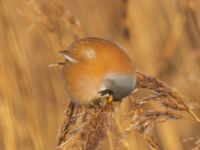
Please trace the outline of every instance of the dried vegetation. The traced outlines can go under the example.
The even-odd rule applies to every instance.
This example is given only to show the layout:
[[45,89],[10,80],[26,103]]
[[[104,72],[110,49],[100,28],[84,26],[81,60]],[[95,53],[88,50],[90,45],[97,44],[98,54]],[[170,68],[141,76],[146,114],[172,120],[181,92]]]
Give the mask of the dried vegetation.
[[[174,89],[170,88],[160,81],[155,78],[146,75],[140,72],[137,72],[137,84],[136,89],[147,89],[152,90],[152,95],[144,99],[140,99],[139,101],[134,100],[134,93],[128,96],[129,100],[134,104],[129,113],[129,117],[131,121],[130,125],[125,131],[121,133],[121,137],[118,143],[123,142],[129,133],[134,130],[142,134],[149,144],[149,147],[153,150],[158,150],[159,146],[153,136],[153,128],[156,123],[161,123],[166,121],[170,119],[189,119],[182,115],[177,114],[176,111],[185,111],[191,115],[190,121],[191,120],[200,125],[200,120],[198,116],[184,103],[185,98]],[[104,103],[102,105],[82,106],[76,106],[76,104],[70,103],[67,109],[66,114],[66,118],[60,130],[58,137],[58,144],[57,148],[62,150],[67,149],[82,149],[87,150],[92,149],[96,149],[106,133],[107,129],[112,128],[110,122],[112,119],[112,115],[114,108],[119,106],[120,102],[113,102],[112,104],[108,104]],[[157,102],[166,108],[167,110],[163,111],[149,110],[151,109],[145,110],[144,105],[152,100]],[[114,147],[119,145],[116,142]],[[118,103],[118,105],[115,104]]]

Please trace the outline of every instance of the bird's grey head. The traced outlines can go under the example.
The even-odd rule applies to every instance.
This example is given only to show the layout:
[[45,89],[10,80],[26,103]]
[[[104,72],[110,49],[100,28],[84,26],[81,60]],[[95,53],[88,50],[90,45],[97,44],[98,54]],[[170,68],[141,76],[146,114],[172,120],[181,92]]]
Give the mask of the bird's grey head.
[[102,85],[100,93],[103,95],[107,94],[112,95],[114,100],[120,100],[125,97],[129,95],[133,90],[135,86],[136,82],[136,79],[134,75],[108,75],[104,80],[103,84]]

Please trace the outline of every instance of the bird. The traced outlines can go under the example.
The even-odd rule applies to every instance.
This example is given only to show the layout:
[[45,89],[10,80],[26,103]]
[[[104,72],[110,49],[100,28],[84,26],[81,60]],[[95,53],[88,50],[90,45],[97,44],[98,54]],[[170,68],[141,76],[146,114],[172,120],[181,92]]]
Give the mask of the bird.
[[136,80],[135,67],[133,61],[129,56],[125,48],[118,44],[114,42],[109,41],[102,38],[94,37],[86,37],[77,40],[72,43],[68,48],[58,52],[64,57],[64,61],[62,69],[62,75],[64,83],[64,87],[68,97],[69,97],[70,101],[79,105],[86,105],[103,99],[107,99],[109,103],[113,101],[118,101],[129,95],[134,89],[136,84]]

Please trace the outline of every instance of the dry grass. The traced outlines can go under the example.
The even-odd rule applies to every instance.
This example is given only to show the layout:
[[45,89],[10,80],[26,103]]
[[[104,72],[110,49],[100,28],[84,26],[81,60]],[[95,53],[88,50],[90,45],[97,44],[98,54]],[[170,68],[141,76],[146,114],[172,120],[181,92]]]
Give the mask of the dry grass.
[[[198,116],[184,103],[185,98],[181,95],[174,89],[170,88],[160,81],[155,78],[146,75],[140,72],[137,72],[137,84],[136,89],[150,89],[154,93],[147,98],[136,101],[134,100],[133,95],[128,96],[131,102],[134,104],[130,111],[129,115],[131,122],[130,126],[121,134],[121,138],[119,142],[122,142],[131,131],[135,130],[144,136],[144,138],[148,141],[149,145],[152,150],[159,150],[158,145],[156,141],[152,135],[153,128],[155,123],[159,123],[167,121],[169,119],[189,119],[182,115],[176,114],[176,111],[184,111],[190,114],[194,122],[200,124],[200,120]],[[74,103],[70,103],[67,109],[66,114],[66,118],[60,130],[58,137],[58,144],[57,148],[62,150],[71,149],[84,149],[82,150],[96,149],[101,140],[105,138],[104,136],[107,130],[111,127],[109,122],[113,119],[111,114],[119,102],[113,102],[113,104],[106,104],[86,106],[77,106]],[[152,100],[156,101],[155,100],[163,106],[170,110],[163,111],[149,110],[145,110],[144,105]],[[113,143],[114,147],[119,146],[114,144]]]
[[67,109],[66,120],[65,120],[59,133],[58,140],[58,144],[57,148],[60,149],[84,149],[88,150],[91,149],[95,149],[106,134],[106,130],[109,126],[109,115],[112,111],[112,105],[91,106],[75,106],[77,105],[71,103]]

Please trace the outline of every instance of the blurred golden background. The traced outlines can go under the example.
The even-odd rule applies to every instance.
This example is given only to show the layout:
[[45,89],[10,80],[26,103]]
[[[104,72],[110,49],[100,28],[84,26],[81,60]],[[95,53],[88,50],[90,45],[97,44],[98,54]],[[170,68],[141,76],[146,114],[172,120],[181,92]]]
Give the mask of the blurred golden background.
[[[200,88],[200,1],[196,0],[58,0],[53,0],[49,1],[45,0],[1,0],[0,3],[0,131],[1,135],[0,142],[0,150],[48,150],[55,149],[57,132],[64,116],[64,111],[68,103],[66,99],[59,68],[48,69],[48,65],[56,62],[60,59],[57,55],[57,51],[67,48],[71,42],[80,37],[85,36],[96,36],[115,41],[119,43],[128,49],[138,68],[143,71],[164,81],[169,85],[178,89],[181,93],[189,98],[187,104],[191,106],[197,114],[200,114],[199,104]],[[182,120],[172,121],[156,126],[155,132],[155,136],[162,150],[198,150],[198,146],[200,137],[200,127],[188,121]],[[148,150],[147,143],[140,135],[133,133],[128,140],[128,148],[136,150]],[[191,141],[187,141],[188,137]]]

